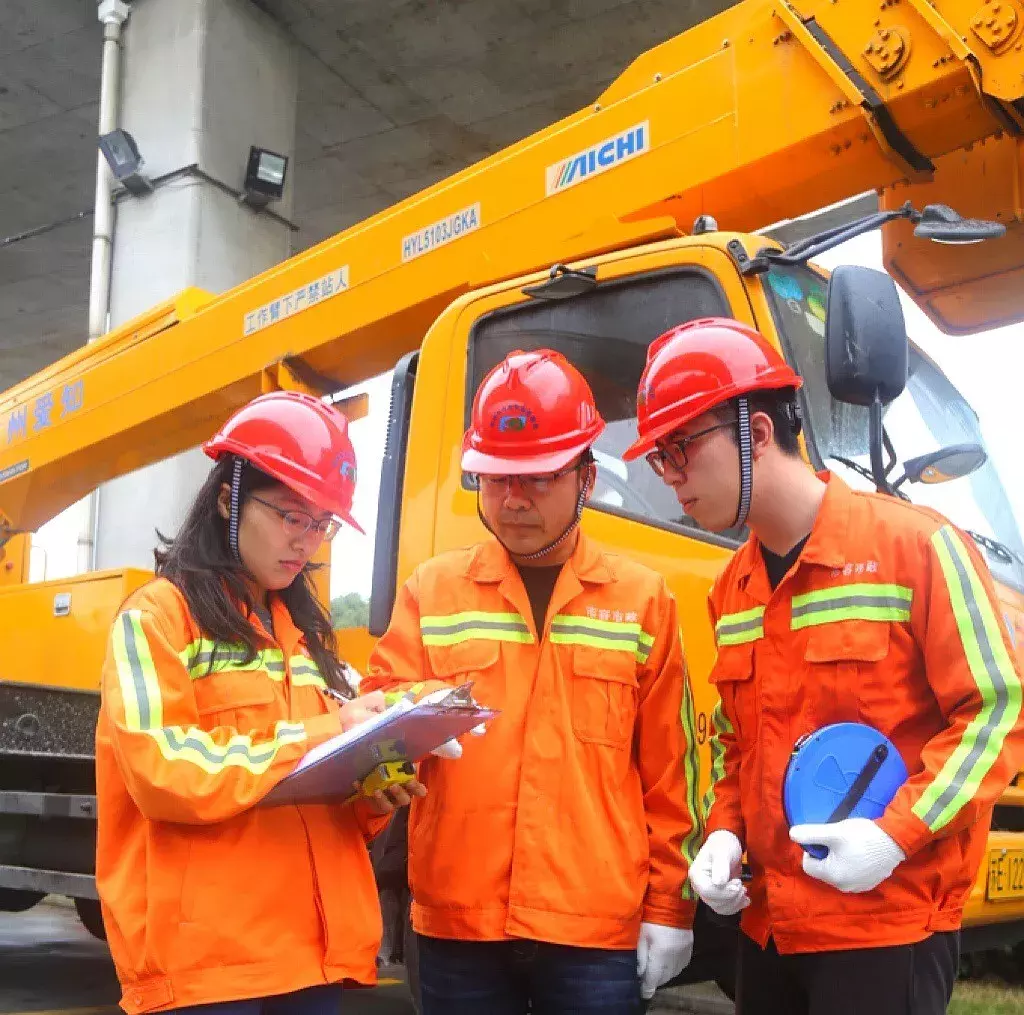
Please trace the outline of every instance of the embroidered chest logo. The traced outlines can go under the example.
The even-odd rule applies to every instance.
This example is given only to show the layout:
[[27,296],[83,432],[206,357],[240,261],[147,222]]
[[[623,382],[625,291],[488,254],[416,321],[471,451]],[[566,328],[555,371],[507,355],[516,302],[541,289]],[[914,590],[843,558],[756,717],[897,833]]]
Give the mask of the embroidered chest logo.
[[852,575],[875,574],[879,571],[879,562],[875,560],[857,562],[848,562],[841,568],[833,568],[831,571],[831,578],[837,578],[844,576],[848,577]]
[[639,615],[635,612],[626,612],[615,610],[601,609],[591,606],[586,608],[586,616],[590,619],[594,620],[609,621],[617,623],[630,623],[634,624],[639,622]]

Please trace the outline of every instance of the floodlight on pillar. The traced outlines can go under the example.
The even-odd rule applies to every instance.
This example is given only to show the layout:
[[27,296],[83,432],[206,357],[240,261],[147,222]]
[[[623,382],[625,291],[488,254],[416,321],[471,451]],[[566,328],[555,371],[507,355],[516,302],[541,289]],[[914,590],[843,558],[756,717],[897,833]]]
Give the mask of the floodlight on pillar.
[[130,133],[121,129],[116,129],[99,137],[99,146],[115,180],[121,184],[132,194],[143,195],[152,191],[153,186],[150,180],[141,172],[144,162],[134,139]]
[[243,190],[239,201],[255,208],[263,208],[272,200],[279,200],[283,195],[289,157],[253,145],[250,149]]

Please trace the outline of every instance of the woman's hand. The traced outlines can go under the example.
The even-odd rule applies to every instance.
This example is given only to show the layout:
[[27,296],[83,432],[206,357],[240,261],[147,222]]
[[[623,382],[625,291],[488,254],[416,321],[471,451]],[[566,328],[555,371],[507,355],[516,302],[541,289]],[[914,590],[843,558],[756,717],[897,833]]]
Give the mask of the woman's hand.
[[[383,790],[378,790],[371,796],[361,795],[360,799],[365,800],[373,814],[384,815],[392,812],[397,808],[409,805],[413,797],[425,797],[427,793],[427,787],[415,778],[405,782],[392,785]],[[361,786],[360,782],[354,782],[353,787],[357,794],[361,794]]]
[[386,711],[385,697],[383,691],[376,691],[347,701],[341,705],[339,712],[343,733],[365,722],[374,715]]

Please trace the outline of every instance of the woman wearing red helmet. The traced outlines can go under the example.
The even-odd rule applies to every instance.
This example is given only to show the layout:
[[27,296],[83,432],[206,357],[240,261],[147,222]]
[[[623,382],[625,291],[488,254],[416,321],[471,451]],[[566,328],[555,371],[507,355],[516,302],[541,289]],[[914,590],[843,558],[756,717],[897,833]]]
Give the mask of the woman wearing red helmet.
[[330,620],[311,588],[311,558],[343,521],[359,529],[351,514],[357,466],[344,415],[315,398],[291,391],[260,396],[235,414],[203,449],[216,462],[176,536],[156,552],[157,577],[127,600],[115,621],[104,669],[96,754],[99,813],[96,876],[108,938],[129,1013],[172,1010],[253,1015],[260,1012],[336,1013],[344,981],[373,984],[381,927],[374,877],[365,845],[394,807],[425,791],[418,782],[357,802],[255,808],[308,750],[384,709],[382,693],[356,698],[336,653]]

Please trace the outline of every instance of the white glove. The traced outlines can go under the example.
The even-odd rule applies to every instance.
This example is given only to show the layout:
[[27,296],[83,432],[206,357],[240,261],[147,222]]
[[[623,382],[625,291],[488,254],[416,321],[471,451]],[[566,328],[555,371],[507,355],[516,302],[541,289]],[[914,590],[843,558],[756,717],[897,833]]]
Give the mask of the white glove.
[[742,845],[736,835],[728,830],[719,829],[709,835],[690,866],[689,879],[700,898],[719,915],[730,916],[738,913],[751,903],[746,888],[740,879],[742,852]]
[[693,949],[693,931],[644,922],[641,926],[637,949],[637,970],[641,983],[641,992],[644,999],[652,998],[657,988],[679,974],[690,962]]
[[[460,759],[464,750],[458,740],[453,738],[443,743],[429,753],[443,759],[451,760]],[[452,689],[443,688],[426,695],[420,699],[418,704],[439,704],[452,693]],[[480,736],[486,732],[485,724],[480,724],[469,731],[471,735]]]
[[858,893],[870,891],[886,880],[906,857],[901,848],[874,821],[864,818],[850,818],[830,824],[806,824],[793,826],[790,830],[790,839],[802,845],[820,844],[828,848],[828,855],[823,859],[816,859],[806,852],[803,858],[803,869],[806,874],[831,885],[845,893]]

